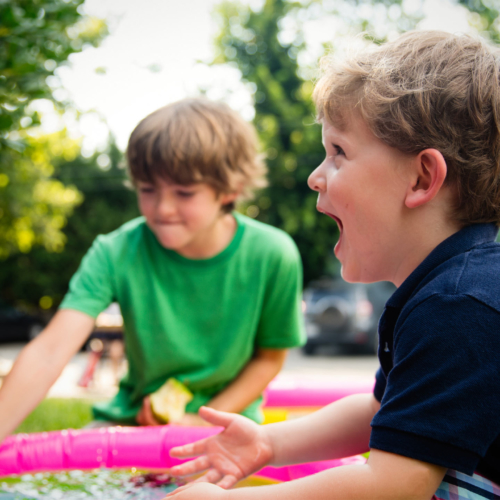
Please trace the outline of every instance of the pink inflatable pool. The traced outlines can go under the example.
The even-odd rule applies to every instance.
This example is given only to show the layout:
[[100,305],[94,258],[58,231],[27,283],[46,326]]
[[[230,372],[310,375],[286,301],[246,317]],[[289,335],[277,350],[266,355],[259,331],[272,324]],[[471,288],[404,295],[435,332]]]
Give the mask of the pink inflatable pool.
[[[0,447],[0,476],[39,471],[49,471],[75,469],[93,469],[101,467],[116,468],[166,469],[183,461],[169,456],[170,448],[198,440],[220,432],[222,428],[194,427],[176,427],[167,425],[155,427],[117,427],[83,430],[65,430],[46,433],[20,434],[7,438]],[[277,468],[267,466],[256,475],[279,481],[286,481],[306,476],[335,466],[364,462],[363,457],[351,457],[346,459],[325,461]]]
[[352,381],[336,380],[325,380],[318,378],[313,379],[309,378],[300,378],[296,376],[278,375],[269,385],[264,394],[266,407],[321,407],[352,394],[372,393],[375,381],[371,378]]
[[[30,434],[18,434],[7,438],[0,446],[0,476],[38,471],[50,471],[74,469],[92,469],[100,467],[123,468],[166,469],[183,461],[169,456],[171,448],[198,440],[220,432],[222,428],[194,427],[189,428],[164,425],[156,427],[117,427],[83,430],[68,430]],[[266,407],[274,408],[315,407],[323,406],[351,394],[372,392],[374,383],[370,380],[350,383],[290,378],[281,376],[276,378],[265,392]],[[364,463],[365,458],[357,456],[339,460],[332,460],[277,468],[267,467],[261,470],[257,475],[273,480],[286,481],[306,476],[330,468],[345,464]]]

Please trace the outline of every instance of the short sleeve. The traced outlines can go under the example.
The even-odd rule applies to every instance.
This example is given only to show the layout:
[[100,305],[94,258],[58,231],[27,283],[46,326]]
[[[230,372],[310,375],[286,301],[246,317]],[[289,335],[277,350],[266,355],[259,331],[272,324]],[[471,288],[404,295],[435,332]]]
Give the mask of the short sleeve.
[[381,368],[379,368],[376,373],[376,377],[375,378],[376,380],[373,392],[375,399],[379,402],[381,402],[383,396],[385,391],[387,381],[385,376]]
[[277,349],[301,346],[305,341],[305,335],[301,308],[302,286],[302,265],[299,253],[294,243],[287,240],[287,245],[282,247],[278,255],[276,255],[268,267],[266,289],[256,337],[256,345],[263,348]]
[[371,447],[411,457],[471,474],[500,432],[500,400],[497,396],[500,385],[500,317],[497,311],[469,296],[447,296],[435,295],[419,305],[396,327],[394,339],[394,365],[388,375],[380,409],[372,421]]
[[100,236],[94,242],[92,246],[84,257],[77,271],[72,278],[69,285],[69,289],[60,306],[60,309],[73,309],[85,313],[94,318],[108,306],[114,299],[113,274],[110,261],[109,254],[104,238]]

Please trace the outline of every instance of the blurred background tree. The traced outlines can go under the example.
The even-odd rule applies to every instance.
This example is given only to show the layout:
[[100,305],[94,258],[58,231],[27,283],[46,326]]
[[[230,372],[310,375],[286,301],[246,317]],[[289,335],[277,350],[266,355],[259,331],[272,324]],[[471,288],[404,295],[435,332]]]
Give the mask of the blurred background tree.
[[[338,238],[338,228],[334,221],[315,210],[317,195],[307,187],[307,177],[324,158],[324,150],[321,141],[321,128],[315,121],[315,112],[311,97],[317,56],[308,65],[303,56],[307,50],[302,24],[329,16],[333,21],[335,17],[350,18],[351,29],[356,32],[381,32],[371,24],[372,9],[381,7],[386,32],[376,41],[382,41],[389,31],[403,31],[413,28],[419,19],[418,15],[406,15],[402,9],[400,0],[369,1],[341,0],[337,2],[266,0],[258,11],[236,2],[222,2],[217,11],[220,30],[216,40],[218,54],[212,64],[229,64],[238,68],[253,94],[255,111],[254,123],[258,131],[269,168],[269,187],[261,192],[253,203],[245,208],[248,215],[283,229],[293,237],[301,253],[304,266],[304,283],[328,274],[337,274],[339,266],[333,255],[332,249]],[[335,47],[330,46],[323,49],[333,52]],[[364,12],[358,8],[365,5]]]
[[[239,69],[242,80],[248,84],[254,99],[255,115],[254,119],[269,166],[269,187],[260,193],[254,203],[244,208],[248,215],[282,228],[293,237],[303,258],[305,283],[325,275],[336,275],[340,267],[331,250],[338,238],[338,229],[335,223],[315,210],[317,195],[307,187],[307,178],[314,168],[322,162],[324,151],[321,142],[321,128],[314,120],[315,112],[311,97],[319,54],[310,56],[302,27],[308,22],[329,19],[334,27],[341,18],[351,33],[367,33],[364,37],[366,41],[383,42],[387,37],[413,29],[423,17],[422,9],[406,9],[402,0],[340,0],[333,2],[318,0],[287,1],[283,0],[265,0],[259,10],[233,1],[221,3],[216,12],[220,29],[216,39],[218,54],[212,64],[229,64]],[[499,10],[491,0],[459,0],[471,12],[470,21],[478,31],[495,42],[499,42],[500,21]],[[337,44],[323,46],[324,53],[333,53],[338,49]]]
[[27,307],[35,307],[39,306],[43,309],[52,310],[59,304],[67,290],[69,280],[77,268],[82,258],[97,235],[109,233],[125,222],[139,215],[134,192],[125,185],[127,177],[123,155],[111,138],[108,148],[105,152],[96,152],[88,158],[79,155],[70,161],[61,157],[53,158],[56,182],[74,187],[83,201],[74,209],[64,228],[66,243],[62,251],[52,252],[39,245],[34,246],[29,253],[15,253],[0,263],[0,283],[1,297],[4,301]]
[[77,143],[62,133],[56,138],[40,138],[37,128],[40,123],[40,118],[33,104],[36,100],[45,99],[53,101],[62,112],[64,104],[59,102],[54,91],[56,80],[54,72],[58,66],[65,63],[71,54],[82,50],[85,44],[97,45],[106,33],[106,24],[100,20],[82,16],[77,10],[83,0],[13,0],[0,3],[0,134],[0,259],[14,252],[28,253],[35,244],[42,244],[48,251],[60,251],[64,245],[65,237],[61,230],[74,206],[83,200],[75,187],[67,186],[53,178],[54,171],[53,158],[62,157],[71,161],[78,153]]
[[458,0],[458,3],[464,6],[470,11],[469,22],[480,34],[496,44],[500,44],[500,3],[496,0]]
[[57,305],[66,291],[69,280],[96,234],[110,231],[137,214],[134,194],[123,185],[126,178],[122,154],[111,139],[106,152],[98,152],[87,158],[81,155],[80,140],[71,137],[66,129],[49,134],[43,132],[37,105],[45,100],[51,101],[61,116],[73,106],[65,100],[54,72],[60,66],[67,63],[70,55],[88,46],[97,46],[108,32],[105,21],[80,14],[83,0],[11,0],[0,4],[0,289],[0,298],[9,303],[49,309]]
[[[73,107],[66,101],[54,70],[87,45],[97,45],[106,34],[105,22],[81,14],[82,0],[12,0],[0,3],[0,209],[0,298],[8,302],[54,309],[63,297],[69,280],[96,235],[111,231],[138,214],[134,193],[125,187],[126,171],[122,154],[111,137],[106,147],[92,154],[82,154],[80,141],[64,129],[52,134],[41,134],[37,102],[50,101],[62,115]],[[344,35],[367,32],[376,43],[413,28],[423,16],[422,8],[406,8],[420,3],[401,0],[262,0],[257,8],[227,0],[216,8],[216,17],[219,28],[215,42],[217,53],[211,66],[228,65],[235,67],[253,98],[256,125],[269,169],[270,186],[258,194],[256,200],[241,209],[248,215],[282,228],[294,238],[303,258],[306,283],[323,275],[338,273],[338,264],[331,251],[338,237],[336,223],[315,211],[316,195],[306,186],[309,173],[324,159],[320,128],[314,119],[315,112],[311,97],[318,59],[323,53],[341,51]],[[498,43],[500,25],[498,8],[494,0],[455,0],[470,11],[470,21],[480,33]],[[316,24],[329,27],[326,38],[335,42],[314,48],[309,45],[306,27],[316,29]],[[359,36],[356,42],[368,41]]]

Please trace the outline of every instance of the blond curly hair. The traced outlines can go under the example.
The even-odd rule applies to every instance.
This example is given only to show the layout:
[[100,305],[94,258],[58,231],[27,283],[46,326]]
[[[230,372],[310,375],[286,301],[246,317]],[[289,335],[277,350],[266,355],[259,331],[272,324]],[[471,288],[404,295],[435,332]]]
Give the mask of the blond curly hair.
[[466,35],[456,35],[438,31],[412,31],[374,49],[361,52],[342,61],[327,56],[322,62],[322,75],[315,88],[314,95],[319,120],[325,119],[340,127],[344,127],[352,112],[358,112],[378,139],[404,153],[414,155],[427,148],[435,148],[443,154],[448,170],[446,181],[456,192],[454,205],[451,209],[452,219],[462,225],[492,221],[500,227],[500,51],[478,38]]

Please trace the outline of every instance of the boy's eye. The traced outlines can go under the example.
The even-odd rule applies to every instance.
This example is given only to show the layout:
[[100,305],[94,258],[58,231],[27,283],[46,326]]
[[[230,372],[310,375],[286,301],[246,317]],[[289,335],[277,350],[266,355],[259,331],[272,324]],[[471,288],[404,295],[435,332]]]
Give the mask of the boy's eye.
[[154,193],[154,187],[148,186],[144,186],[139,188],[140,193],[145,194],[149,194]]
[[194,196],[195,192],[196,191],[189,191],[179,190],[178,192],[177,190],[177,195],[182,198],[188,198]]
[[341,147],[335,144],[332,144],[333,149],[334,147],[335,155],[344,155],[345,157],[345,153]]

